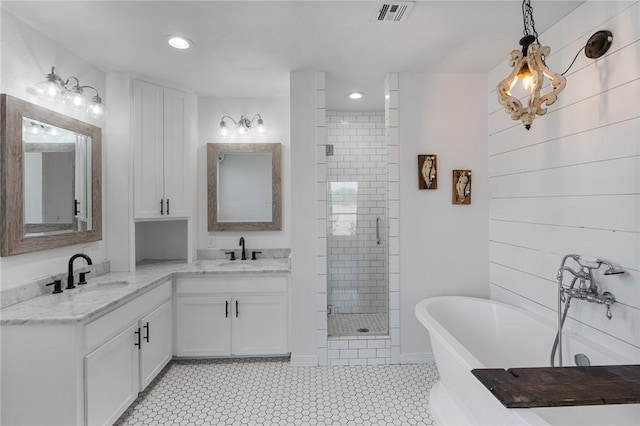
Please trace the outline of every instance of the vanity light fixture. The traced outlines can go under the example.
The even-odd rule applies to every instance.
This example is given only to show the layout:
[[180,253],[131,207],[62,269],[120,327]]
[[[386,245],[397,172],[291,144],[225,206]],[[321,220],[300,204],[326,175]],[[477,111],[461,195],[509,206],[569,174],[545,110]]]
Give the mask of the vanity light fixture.
[[[580,52],[584,49],[586,56],[592,59],[596,59],[604,55],[611,45],[613,38],[611,31],[599,31],[592,35],[584,47],[580,49],[567,69],[562,74],[551,71],[547,66],[544,59],[550,55],[550,48],[546,46],[541,46],[535,26],[533,11],[530,0],[522,0],[522,10],[524,27],[523,32],[524,36],[519,40],[522,50],[513,50],[509,57],[509,64],[513,69],[510,75],[499,83],[497,90],[498,101],[513,120],[521,120],[528,131],[531,127],[533,120],[538,116],[546,114],[547,108],[542,105],[551,106],[557,99],[557,95],[566,87],[566,80],[564,76],[574,64]],[[519,80],[522,82],[522,88],[528,99],[526,106],[512,92]],[[544,94],[540,94],[544,84],[545,77],[550,80],[550,90]]]
[[[55,71],[55,67],[52,66],[51,71],[46,77],[45,81],[36,84],[35,89],[37,95],[48,99],[52,101],[60,101],[68,105],[73,109],[77,111],[85,111],[95,119],[99,119],[104,115],[105,111],[104,105],[97,89],[92,86],[85,85],[81,85],[77,77],[72,76],[65,80],[60,77]],[[84,93],[84,89],[93,89],[97,94],[89,100]],[[70,85],[71,80],[75,80],[75,85]]]
[[[237,135],[243,136],[248,134],[250,130],[254,127],[254,121],[257,133],[262,134],[266,133],[263,120],[260,114],[255,114],[251,120],[242,115],[238,121],[229,116],[223,116],[220,123],[220,128],[219,132],[221,136],[227,136],[234,131]],[[235,129],[229,129],[224,119],[228,119],[236,125]]]
[[180,36],[170,36],[167,40],[167,42],[171,47],[182,50],[190,48],[193,43],[188,39]]

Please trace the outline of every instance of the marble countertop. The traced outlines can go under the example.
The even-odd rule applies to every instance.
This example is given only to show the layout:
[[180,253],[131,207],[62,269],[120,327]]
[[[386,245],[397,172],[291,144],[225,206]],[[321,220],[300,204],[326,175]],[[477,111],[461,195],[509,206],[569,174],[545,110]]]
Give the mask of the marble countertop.
[[260,259],[255,261],[201,260],[191,264],[180,262],[168,262],[139,266],[135,272],[115,272],[102,275],[89,280],[87,284],[59,294],[46,294],[12,305],[0,310],[0,325],[8,325],[86,322],[102,315],[178,275],[236,274],[290,273],[290,262],[288,258]]

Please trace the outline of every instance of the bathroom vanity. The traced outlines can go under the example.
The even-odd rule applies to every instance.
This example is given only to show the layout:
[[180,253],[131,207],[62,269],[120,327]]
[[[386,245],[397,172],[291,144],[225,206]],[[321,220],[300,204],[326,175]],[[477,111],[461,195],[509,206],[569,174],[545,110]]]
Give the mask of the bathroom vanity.
[[261,259],[256,261],[205,260],[193,264],[173,263],[146,266],[133,273],[110,273],[90,280],[87,285],[58,294],[46,294],[2,309],[2,424],[18,425],[111,425],[173,357],[205,357],[245,355],[283,355],[288,353],[289,327],[288,277],[289,259]]

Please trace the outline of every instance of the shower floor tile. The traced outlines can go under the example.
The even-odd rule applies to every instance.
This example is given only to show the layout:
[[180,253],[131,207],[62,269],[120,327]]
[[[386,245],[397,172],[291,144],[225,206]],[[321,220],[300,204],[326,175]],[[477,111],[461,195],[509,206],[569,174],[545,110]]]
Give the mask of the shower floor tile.
[[[372,314],[336,314],[328,317],[328,336],[367,336],[388,335],[388,313],[374,313]],[[368,329],[368,332],[359,332],[360,329]]]
[[120,425],[325,425],[433,425],[434,421],[428,411],[428,391],[439,378],[435,364],[320,367],[292,367],[286,358],[261,358],[228,360],[184,360],[172,361],[145,391],[141,393],[115,424]]

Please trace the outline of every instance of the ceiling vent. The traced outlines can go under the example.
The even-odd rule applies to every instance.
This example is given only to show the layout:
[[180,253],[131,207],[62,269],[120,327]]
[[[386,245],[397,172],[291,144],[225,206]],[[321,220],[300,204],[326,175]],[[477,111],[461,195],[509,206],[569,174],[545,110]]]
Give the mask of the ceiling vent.
[[414,1],[390,1],[380,0],[377,5],[371,20],[373,22],[404,22],[407,18],[415,3]]

